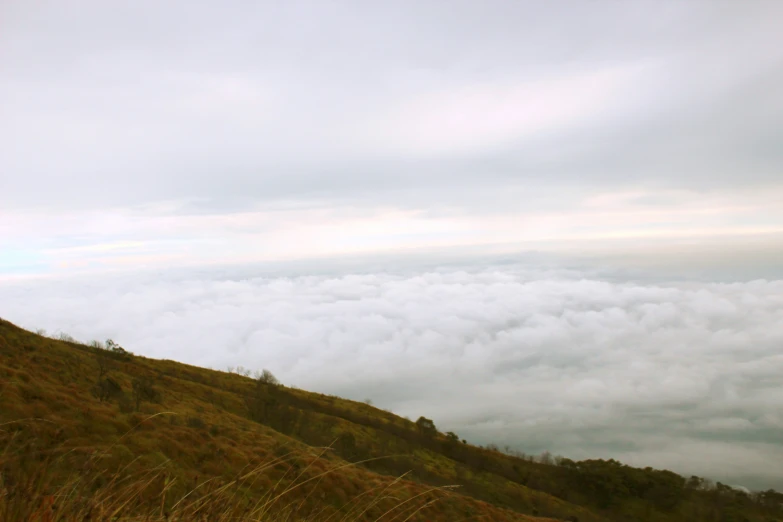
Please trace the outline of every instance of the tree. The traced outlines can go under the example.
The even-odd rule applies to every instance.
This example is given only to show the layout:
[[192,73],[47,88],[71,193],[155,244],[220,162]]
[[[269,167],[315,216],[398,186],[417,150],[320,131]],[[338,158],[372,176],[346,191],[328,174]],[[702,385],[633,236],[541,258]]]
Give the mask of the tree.
[[75,343],[77,342],[75,338],[68,334],[64,332],[60,332],[58,336],[58,339],[62,341],[71,343]]
[[106,350],[115,358],[125,360],[129,359],[132,354],[121,346],[115,342],[111,339],[107,339],[105,343]]
[[688,479],[687,479],[685,487],[688,489],[701,490],[705,489],[704,486],[704,479],[697,476],[693,475]]
[[447,439],[442,443],[442,451],[448,456],[453,458],[457,453],[462,450],[459,437],[456,433],[450,431],[445,434]]
[[278,379],[272,374],[272,372],[266,369],[263,369],[258,379],[259,382],[270,385],[279,385],[280,383]]
[[269,426],[283,433],[291,433],[297,422],[300,413],[290,403],[290,398],[281,387],[277,386],[277,381],[268,370],[266,375],[262,374],[256,381],[256,387],[245,398],[249,416],[252,420]]
[[100,383],[107,374],[112,367],[112,362],[111,358],[109,354],[105,349],[96,347],[95,355],[96,357],[96,362],[98,366],[98,383]]
[[545,451],[540,454],[538,461],[542,464],[548,465],[552,465],[555,463],[553,458],[550,452],[549,451]]
[[108,376],[107,378],[99,380],[92,393],[102,402],[114,399],[119,399],[124,395],[121,387],[115,380]]
[[251,370],[240,365],[239,365],[235,367],[228,366],[228,372],[231,373],[235,373],[242,376],[249,377],[251,374]]
[[416,422],[416,424],[421,434],[427,436],[434,436],[437,432],[436,428],[433,421],[421,415]]
[[113,369],[113,363],[111,355],[99,342],[93,341],[92,345],[95,350],[96,361],[98,368],[98,373],[96,385],[93,389],[93,395],[102,402],[120,398],[123,394],[121,386],[115,380],[108,376],[109,371]]
[[160,402],[160,393],[154,386],[153,379],[148,376],[143,377],[134,379],[132,383],[133,391],[133,396],[135,404],[135,409],[138,410],[142,402]]

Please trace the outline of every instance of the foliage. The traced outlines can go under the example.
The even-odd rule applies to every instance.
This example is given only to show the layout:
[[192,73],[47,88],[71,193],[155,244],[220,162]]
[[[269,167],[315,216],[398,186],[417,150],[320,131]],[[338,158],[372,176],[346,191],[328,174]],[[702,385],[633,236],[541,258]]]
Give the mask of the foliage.
[[437,434],[437,430],[433,421],[425,417],[421,416],[416,422],[416,425],[421,433],[426,436],[434,436]]

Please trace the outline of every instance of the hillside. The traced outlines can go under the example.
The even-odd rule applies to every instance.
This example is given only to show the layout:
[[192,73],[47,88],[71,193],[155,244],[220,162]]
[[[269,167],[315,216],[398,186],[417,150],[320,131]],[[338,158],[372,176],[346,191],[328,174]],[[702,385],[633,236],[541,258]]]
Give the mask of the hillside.
[[256,378],[133,355],[117,345],[92,346],[40,336],[0,320],[0,516],[1,520],[97,520],[146,516],[145,520],[399,520],[571,520],[580,522],[634,520],[665,521],[783,521],[783,495],[773,492],[750,495],[694,477],[686,479],[668,471],[630,468],[614,461],[540,463],[467,444],[456,435],[440,433],[428,418],[413,422],[361,403],[286,387],[267,375]]

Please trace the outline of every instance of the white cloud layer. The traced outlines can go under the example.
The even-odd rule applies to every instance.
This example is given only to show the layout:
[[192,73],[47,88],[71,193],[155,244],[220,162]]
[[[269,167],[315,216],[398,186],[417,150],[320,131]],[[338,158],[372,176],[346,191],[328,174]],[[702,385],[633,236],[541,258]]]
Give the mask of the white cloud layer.
[[732,283],[639,283],[600,277],[589,271],[531,269],[509,265],[490,268],[440,269],[327,275],[253,276],[230,270],[163,276],[159,273],[51,280],[4,282],[0,288],[0,309],[6,318],[26,327],[66,332],[82,340],[111,337],[136,353],[224,369],[230,365],[272,369],[284,383],[356,399],[371,398],[375,404],[407,416],[431,416],[439,427],[480,443],[493,442],[533,453],[546,449],[576,458],[613,457],[637,465],[653,465],[756,487],[783,487],[779,466],[783,453],[783,280],[760,280]]

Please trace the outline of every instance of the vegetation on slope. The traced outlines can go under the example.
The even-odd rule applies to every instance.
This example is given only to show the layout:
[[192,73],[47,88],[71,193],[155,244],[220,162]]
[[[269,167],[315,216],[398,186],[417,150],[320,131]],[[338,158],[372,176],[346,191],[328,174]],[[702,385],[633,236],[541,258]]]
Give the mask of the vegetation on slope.
[[0,516],[7,520],[59,515],[49,520],[134,514],[151,517],[268,520],[281,517],[288,520],[527,520],[532,515],[572,521],[631,520],[670,521],[684,520],[769,522],[781,518],[782,495],[772,491],[751,496],[721,485],[713,486],[695,476],[688,480],[668,471],[630,468],[612,460],[539,462],[464,443],[455,433],[440,434],[432,420],[421,417],[416,423],[361,403],[280,386],[271,374],[228,373],[135,356],[113,342],[86,347],[67,338],[56,340],[25,331],[0,319],[0,470]]

